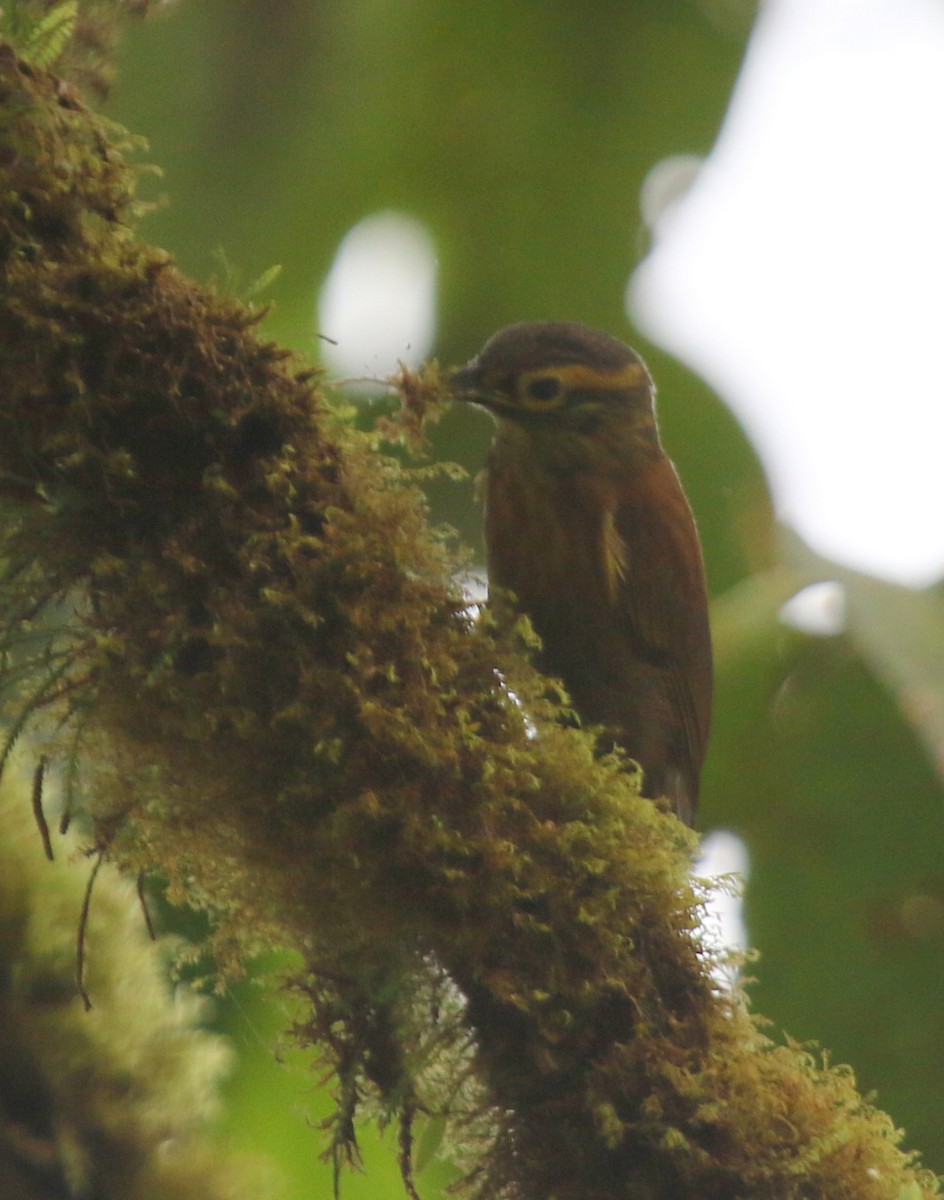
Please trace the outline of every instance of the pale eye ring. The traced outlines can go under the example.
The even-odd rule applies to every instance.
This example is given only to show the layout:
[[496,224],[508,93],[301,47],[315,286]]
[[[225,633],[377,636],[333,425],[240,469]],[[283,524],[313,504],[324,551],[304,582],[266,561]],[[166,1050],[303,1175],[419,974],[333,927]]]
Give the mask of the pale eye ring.
[[537,405],[549,405],[556,401],[560,395],[563,387],[561,379],[555,375],[541,375],[532,379],[526,384],[525,391],[526,400]]

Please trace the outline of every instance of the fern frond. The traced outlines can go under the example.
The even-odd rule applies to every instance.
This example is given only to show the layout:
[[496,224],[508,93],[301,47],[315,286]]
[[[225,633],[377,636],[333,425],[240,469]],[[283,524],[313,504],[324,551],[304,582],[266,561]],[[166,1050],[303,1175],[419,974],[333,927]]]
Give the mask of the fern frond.
[[60,57],[73,37],[78,19],[78,0],[62,0],[31,28],[22,52],[23,59],[33,66],[43,69],[50,69]]

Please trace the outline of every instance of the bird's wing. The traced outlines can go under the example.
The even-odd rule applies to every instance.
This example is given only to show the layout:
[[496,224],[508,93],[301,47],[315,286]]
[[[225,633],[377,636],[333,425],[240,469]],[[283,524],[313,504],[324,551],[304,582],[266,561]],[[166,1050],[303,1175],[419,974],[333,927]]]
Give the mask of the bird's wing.
[[639,486],[622,490],[612,515],[612,528],[618,541],[610,550],[611,578],[617,579],[615,602],[642,656],[665,673],[667,697],[675,722],[682,769],[695,788],[704,755],[711,723],[712,661],[705,586],[700,545],[694,519],[670,459],[662,456],[646,473]]

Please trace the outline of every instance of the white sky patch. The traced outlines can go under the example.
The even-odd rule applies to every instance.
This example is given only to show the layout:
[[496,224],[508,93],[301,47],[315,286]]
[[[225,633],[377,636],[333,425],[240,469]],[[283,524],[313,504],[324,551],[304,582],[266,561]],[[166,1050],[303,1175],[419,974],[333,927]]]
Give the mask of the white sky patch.
[[[748,941],[743,919],[743,903],[740,888],[736,893],[730,887],[714,891],[709,902],[703,926],[703,939],[710,948],[723,952],[729,950],[742,951],[747,949]],[[693,870],[696,876],[710,880],[722,876],[736,875],[745,882],[749,872],[749,857],[746,845],[737,835],[725,830],[715,830],[704,837],[701,847],[701,855]],[[732,982],[729,972],[723,972],[722,982]]]
[[323,342],[322,355],[328,367],[339,375],[383,377],[393,374],[399,361],[417,367],[429,354],[435,334],[437,263],[434,241],[424,225],[408,215],[386,210],[363,219],[344,236],[321,291],[318,304],[318,332],[338,343]]
[[803,588],[781,606],[779,616],[784,623],[813,636],[835,636],[844,630],[846,623],[846,596],[844,587],[837,581],[826,580],[809,585]]
[[[944,573],[944,389],[940,367],[944,304],[944,157],[940,152],[940,127],[944,109],[944,6],[934,0],[768,0],[762,11],[716,149],[681,199],[671,199],[658,217],[654,250],[633,276],[627,297],[635,323],[713,383],[741,419],[767,465],[779,511],[817,550],[851,566],[906,583],[924,584]],[[692,173],[685,158],[668,163]]]

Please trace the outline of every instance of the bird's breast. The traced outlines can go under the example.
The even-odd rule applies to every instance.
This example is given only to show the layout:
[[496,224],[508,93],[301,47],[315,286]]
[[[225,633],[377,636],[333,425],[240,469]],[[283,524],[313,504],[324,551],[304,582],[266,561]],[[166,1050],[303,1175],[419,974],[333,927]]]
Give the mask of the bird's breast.
[[[617,533],[614,518],[619,496],[614,484],[590,472],[549,470],[532,458],[498,453],[493,454],[488,471],[485,520],[490,584],[514,593],[521,609],[529,614],[539,632],[550,623],[575,618],[599,622],[613,606],[619,582],[628,568],[629,549]],[[581,613],[569,612],[578,596]]]

